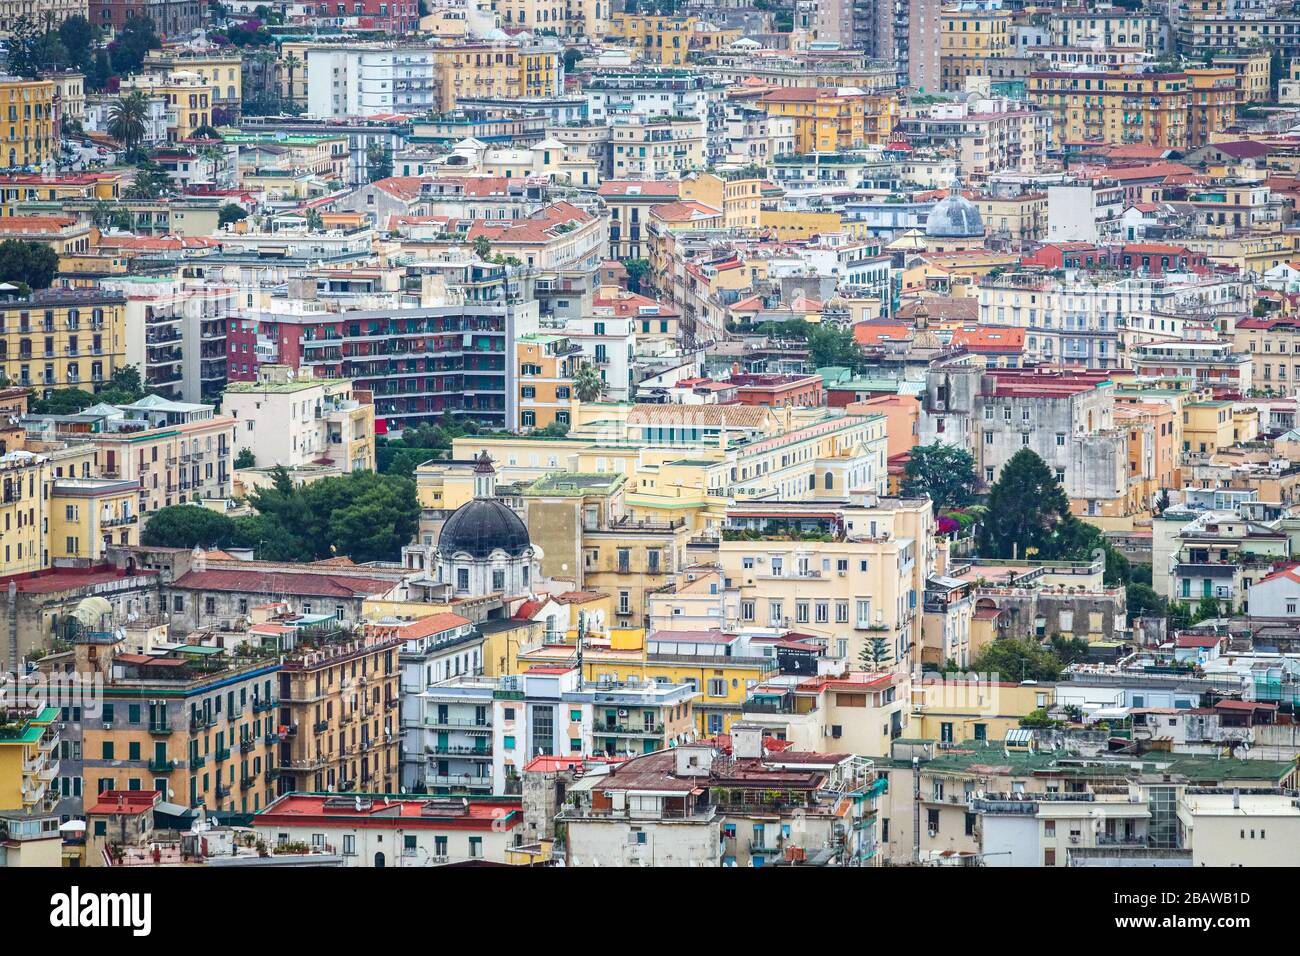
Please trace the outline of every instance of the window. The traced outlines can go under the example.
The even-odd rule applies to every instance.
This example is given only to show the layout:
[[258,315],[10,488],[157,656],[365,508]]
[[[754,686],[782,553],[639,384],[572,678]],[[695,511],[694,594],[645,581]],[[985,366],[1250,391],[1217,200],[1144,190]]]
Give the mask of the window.
[[727,685],[725,679],[719,678],[713,678],[709,680],[709,696],[716,697],[725,697],[727,693]]

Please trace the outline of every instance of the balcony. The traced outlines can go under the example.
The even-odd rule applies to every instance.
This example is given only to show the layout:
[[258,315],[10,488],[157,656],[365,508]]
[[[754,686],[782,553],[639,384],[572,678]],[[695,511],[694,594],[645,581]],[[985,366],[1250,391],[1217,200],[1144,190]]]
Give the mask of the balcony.
[[252,711],[254,714],[275,710],[278,705],[278,701],[271,699],[255,699],[252,702]]
[[224,747],[216,749],[213,753],[213,758],[215,763],[220,763],[230,758],[231,754],[231,749]]
[[224,798],[230,796],[232,789],[231,785],[218,783],[215,788],[217,798]]
[[650,736],[661,737],[664,732],[664,725],[661,723],[650,725],[606,724],[594,727],[592,731],[593,736],[636,736],[641,737]]
[[170,759],[159,760],[155,758],[148,761],[148,768],[151,773],[160,774],[170,774],[175,768],[177,762]]
[[167,722],[155,722],[151,721],[148,726],[148,734],[158,736],[168,736],[173,733],[173,729]]
[[245,738],[240,740],[239,747],[241,754],[244,754],[252,752],[255,746],[256,742],[253,738]]
[[205,765],[206,757],[202,755],[192,756],[189,761],[189,769],[192,771],[196,771]]
[[481,748],[469,746],[453,745],[427,746],[426,751],[429,755],[477,757],[490,759],[493,754],[492,746]]
[[467,729],[488,732],[493,727],[490,721],[465,718],[426,717],[425,726],[436,728]]
[[268,784],[276,781],[280,778],[281,774],[280,768],[274,767],[266,770],[263,775],[264,779]]
[[313,726],[314,732],[318,734],[326,732],[329,728],[329,720],[319,720]]
[[425,778],[426,787],[459,787],[491,790],[493,785],[491,776],[481,776],[466,774],[428,774]]

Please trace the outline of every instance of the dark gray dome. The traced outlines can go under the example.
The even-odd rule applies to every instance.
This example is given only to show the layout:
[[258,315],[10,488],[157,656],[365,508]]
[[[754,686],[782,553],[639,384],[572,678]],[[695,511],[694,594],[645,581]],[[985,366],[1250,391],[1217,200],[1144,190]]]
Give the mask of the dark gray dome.
[[926,236],[930,238],[976,238],[984,236],[984,227],[980,213],[973,203],[958,193],[954,192],[937,203],[930,212],[926,224]]
[[464,551],[476,559],[486,559],[499,548],[511,557],[520,557],[531,545],[527,528],[515,512],[497,499],[476,498],[457,509],[445,522],[439,535],[438,550],[447,558]]

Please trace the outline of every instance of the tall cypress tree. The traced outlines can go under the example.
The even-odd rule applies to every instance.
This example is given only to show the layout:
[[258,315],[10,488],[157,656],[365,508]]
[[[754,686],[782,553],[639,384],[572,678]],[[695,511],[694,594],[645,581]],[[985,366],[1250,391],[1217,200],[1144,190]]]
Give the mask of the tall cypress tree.
[[1055,558],[1060,549],[1062,532],[1070,532],[1076,519],[1070,514],[1068,497],[1049,466],[1030,448],[1022,448],[1003,468],[1000,476],[990,492],[980,534],[980,554],[985,557],[1025,559],[1028,548],[1037,548],[1036,558],[1044,560]]

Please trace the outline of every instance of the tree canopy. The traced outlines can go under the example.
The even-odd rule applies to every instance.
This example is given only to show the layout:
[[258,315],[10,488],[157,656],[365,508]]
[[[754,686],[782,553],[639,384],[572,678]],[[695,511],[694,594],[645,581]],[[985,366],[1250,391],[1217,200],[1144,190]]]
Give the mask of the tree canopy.
[[1004,466],[987,499],[987,513],[980,532],[980,555],[992,558],[1025,558],[1029,553],[1043,560],[1055,559],[1077,542],[1064,540],[1075,532],[1066,494],[1048,465],[1032,449],[1022,448]]
[[930,445],[915,446],[905,467],[905,478],[900,488],[905,496],[928,496],[932,501],[935,514],[943,507],[961,507],[973,501],[977,481],[974,458],[965,449],[937,442]]
[[[234,519],[190,504],[157,510],[148,520],[141,541],[151,546],[182,547],[204,546],[253,548],[258,559],[277,561],[314,561],[344,555],[358,562],[396,559],[417,530],[420,509],[412,479],[395,475],[381,475],[367,471],[323,479],[298,487],[283,466],[274,469],[272,486],[253,491],[248,499],[256,513]],[[214,517],[195,517],[196,510]]]
[[6,240],[0,243],[0,281],[24,285],[31,289],[46,289],[52,284],[58,266],[58,254],[52,249],[43,243],[20,240]]

